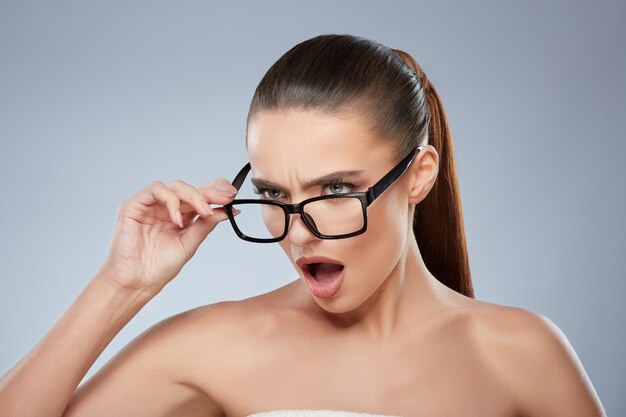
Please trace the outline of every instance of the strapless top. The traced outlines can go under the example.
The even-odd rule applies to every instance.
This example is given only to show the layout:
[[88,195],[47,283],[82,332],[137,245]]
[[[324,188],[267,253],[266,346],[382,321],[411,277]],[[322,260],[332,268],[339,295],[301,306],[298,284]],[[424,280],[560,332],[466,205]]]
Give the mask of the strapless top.
[[402,416],[375,414],[351,411],[335,410],[324,410],[302,409],[285,409],[281,410],[266,411],[251,414],[246,417],[402,417]]

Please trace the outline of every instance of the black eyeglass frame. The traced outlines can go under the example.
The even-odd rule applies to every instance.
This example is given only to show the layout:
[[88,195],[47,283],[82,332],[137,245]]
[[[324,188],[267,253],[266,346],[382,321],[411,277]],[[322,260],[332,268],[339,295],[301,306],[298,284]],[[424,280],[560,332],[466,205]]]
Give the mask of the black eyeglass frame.
[[[294,204],[288,204],[273,200],[249,199],[235,199],[223,206],[228,216],[230,222],[236,234],[243,240],[259,243],[271,243],[280,241],[287,237],[291,214],[300,214],[303,221],[312,234],[321,239],[339,239],[352,237],[364,233],[367,229],[367,207],[407,171],[415,156],[425,146],[419,146],[415,148],[375,184],[363,192],[357,192],[328,195],[313,197]],[[304,210],[305,204],[321,200],[340,198],[355,198],[360,201],[363,212],[363,227],[357,231],[339,235],[324,235],[318,231],[312,219]],[[248,236],[241,231],[235,222],[233,208],[237,204],[263,204],[275,206],[281,208],[285,214],[285,225],[283,235],[272,238],[256,238]],[[238,173],[231,184],[239,191],[251,168],[249,161]]]

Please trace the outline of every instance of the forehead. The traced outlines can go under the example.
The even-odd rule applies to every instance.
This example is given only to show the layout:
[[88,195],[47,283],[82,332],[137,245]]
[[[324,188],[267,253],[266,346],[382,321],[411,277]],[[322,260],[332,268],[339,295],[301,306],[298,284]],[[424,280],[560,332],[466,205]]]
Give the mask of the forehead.
[[329,173],[334,170],[361,169],[373,163],[380,165],[392,160],[392,146],[386,141],[380,140],[368,129],[361,115],[343,113],[339,116],[310,110],[289,109],[285,110],[260,112],[253,118],[248,127],[247,146],[254,176],[269,179],[279,180],[287,175],[296,176],[304,180],[312,177]]

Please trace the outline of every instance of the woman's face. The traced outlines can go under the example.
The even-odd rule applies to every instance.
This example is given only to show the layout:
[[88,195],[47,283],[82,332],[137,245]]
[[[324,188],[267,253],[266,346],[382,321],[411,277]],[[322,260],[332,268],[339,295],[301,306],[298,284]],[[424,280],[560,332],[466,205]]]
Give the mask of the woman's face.
[[[374,137],[365,128],[364,122],[356,115],[337,117],[314,111],[289,110],[257,113],[248,127],[248,148],[251,167],[250,177],[267,181],[277,185],[276,190],[270,188],[263,197],[293,204],[312,197],[337,193],[365,191],[379,180],[398,162],[394,158],[394,143]],[[343,282],[339,290],[330,297],[318,297],[311,293],[319,305],[327,311],[338,313],[353,310],[369,298],[390,274],[407,247],[407,238],[412,236],[410,218],[409,185],[407,172],[367,208],[368,227],[365,233],[354,237],[334,240],[319,239],[310,232],[298,214],[293,214],[287,237],[279,243],[304,281],[305,277],[322,273],[324,266],[314,267],[300,265],[303,257],[326,257],[342,265]],[[304,186],[314,180],[341,171],[355,171],[348,176],[340,175],[341,183],[326,183]]]

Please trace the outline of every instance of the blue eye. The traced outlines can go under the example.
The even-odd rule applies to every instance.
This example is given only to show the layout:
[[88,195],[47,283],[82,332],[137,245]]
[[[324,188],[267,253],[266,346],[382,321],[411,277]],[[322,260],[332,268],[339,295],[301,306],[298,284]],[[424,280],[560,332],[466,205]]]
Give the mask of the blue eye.
[[348,193],[353,191],[356,187],[355,185],[348,183],[339,182],[335,183],[329,184],[323,188],[329,190],[330,194],[343,194]]
[[253,190],[254,193],[258,195],[263,199],[267,199],[274,200],[279,199],[283,197],[282,193],[280,190],[265,188],[256,188],[256,186]]

